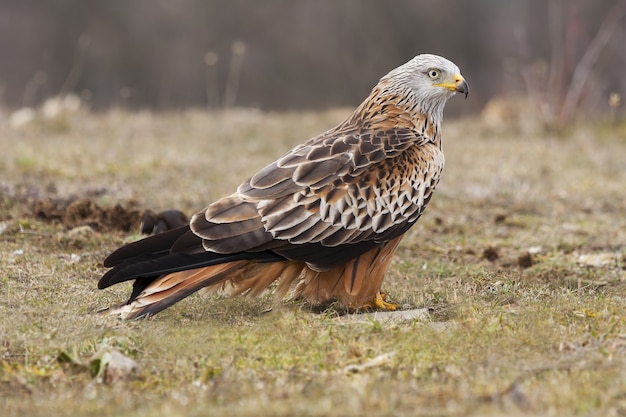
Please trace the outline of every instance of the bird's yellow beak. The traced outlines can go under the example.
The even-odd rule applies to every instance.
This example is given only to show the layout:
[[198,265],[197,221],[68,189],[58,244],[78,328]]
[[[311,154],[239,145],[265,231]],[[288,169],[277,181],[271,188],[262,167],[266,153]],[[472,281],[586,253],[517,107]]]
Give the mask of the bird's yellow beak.
[[461,74],[456,74],[450,79],[446,80],[442,83],[434,84],[436,86],[442,87],[465,95],[465,98],[467,98],[469,91],[469,86]]

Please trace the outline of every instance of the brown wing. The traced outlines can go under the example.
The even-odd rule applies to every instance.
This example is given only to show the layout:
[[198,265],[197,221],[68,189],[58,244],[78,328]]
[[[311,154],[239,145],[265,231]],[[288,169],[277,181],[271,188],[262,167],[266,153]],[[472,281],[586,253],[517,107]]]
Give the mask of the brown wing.
[[206,250],[222,253],[265,250],[269,249],[290,259],[304,261],[320,270],[348,260],[372,248],[378,243],[390,241],[405,232],[419,217],[438,182],[444,161],[441,150],[424,136],[408,128],[391,128],[386,130],[365,129],[357,130],[331,131],[295,148],[277,161],[263,169],[239,187],[237,192],[211,205],[192,219],[191,228],[202,240]]

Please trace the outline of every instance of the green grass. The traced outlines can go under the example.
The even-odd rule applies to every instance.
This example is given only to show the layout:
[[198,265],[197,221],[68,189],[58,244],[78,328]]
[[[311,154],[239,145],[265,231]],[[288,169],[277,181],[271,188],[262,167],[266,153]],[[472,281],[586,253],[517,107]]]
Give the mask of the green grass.
[[[166,114],[111,112],[99,115],[81,114],[64,119],[62,128],[42,120],[17,131],[0,122],[0,336],[0,408],[5,416],[73,415],[94,416],[298,415],[307,416],[390,415],[462,416],[545,415],[617,416],[626,413],[626,192],[624,126],[578,126],[570,137],[497,135],[484,129],[479,119],[443,122],[447,165],[442,182],[426,214],[404,238],[383,288],[403,308],[430,308],[430,318],[406,322],[348,321],[330,311],[314,313],[290,300],[275,305],[269,295],[257,299],[192,296],[149,320],[126,322],[92,313],[126,298],[129,288],[95,289],[105,254],[138,235],[109,230],[73,229],[33,217],[32,202],[39,197],[91,196],[99,205],[109,206],[134,200],[142,207],[158,210],[177,208],[189,213],[232,191],[239,182],[294,145],[340,121],[347,111],[278,114],[243,111],[210,114],[194,111]],[[116,350],[138,362],[140,369],[126,378],[107,383],[90,364],[90,358],[103,349]],[[602,254],[611,261],[601,268],[581,263],[579,255]]]

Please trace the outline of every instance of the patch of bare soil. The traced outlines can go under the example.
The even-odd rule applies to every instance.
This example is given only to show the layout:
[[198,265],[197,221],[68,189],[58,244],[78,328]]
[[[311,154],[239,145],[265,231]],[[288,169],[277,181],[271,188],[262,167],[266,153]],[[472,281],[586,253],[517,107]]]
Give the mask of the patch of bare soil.
[[138,207],[136,202],[129,202],[125,206],[118,204],[112,207],[103,207],[94,202],[92,198],[88,197],[78,197],[71,199],[46,198],[34,201],[33,212],[35,217],[42,220],[58,222],[69,228],[87,225],[94,229],[99,231],[116,230],[127,232],[138,227],[141,220],[142,210]]
[[47,199],[35,201],[33,211],[35,217],[43,220],[58,221],[68,228],[73,228],[86,225],[98,231],[105,231],[116,230],[127,232],[139,228],[142,234],[157,234],[187,224],[188,220],[185,214],[177,210],[169,210],[158,213],[148,209],[141,209],[134,200],[124,205],[118,204],[112,207],[102,207],[88,197],[79,197],[75,199]]
[[112,206],[101,206],[95,200],[107,191],[101,190],[85,190],[83,193],[66,197],[60,197],[53,192],[32,187],[16,187],[12,189],[5,187],[0,190],[0,199],[5,206],[17,205],[22,207],[21,215],[59,224],[68,229],[72,229],[83,226],[87,226],[100,232],[117,231],[127,232],[138,229],[144,234],[156,234],[186,224],[188,220],[187,216],[178,210],[169,210],[158,213],[141,207],[137,201],[130,201]]

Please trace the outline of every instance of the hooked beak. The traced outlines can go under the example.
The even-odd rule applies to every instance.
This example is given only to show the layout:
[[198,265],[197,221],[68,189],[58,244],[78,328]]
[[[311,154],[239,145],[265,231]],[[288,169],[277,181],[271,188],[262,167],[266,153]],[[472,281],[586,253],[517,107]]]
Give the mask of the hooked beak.
[[435,84],[435,86],[443,87],[452,91],[460,93],[465,95],[465,98],[467,98],[469,91],[469,86],[461,74],[456,74],[452,79],[443,83]]

